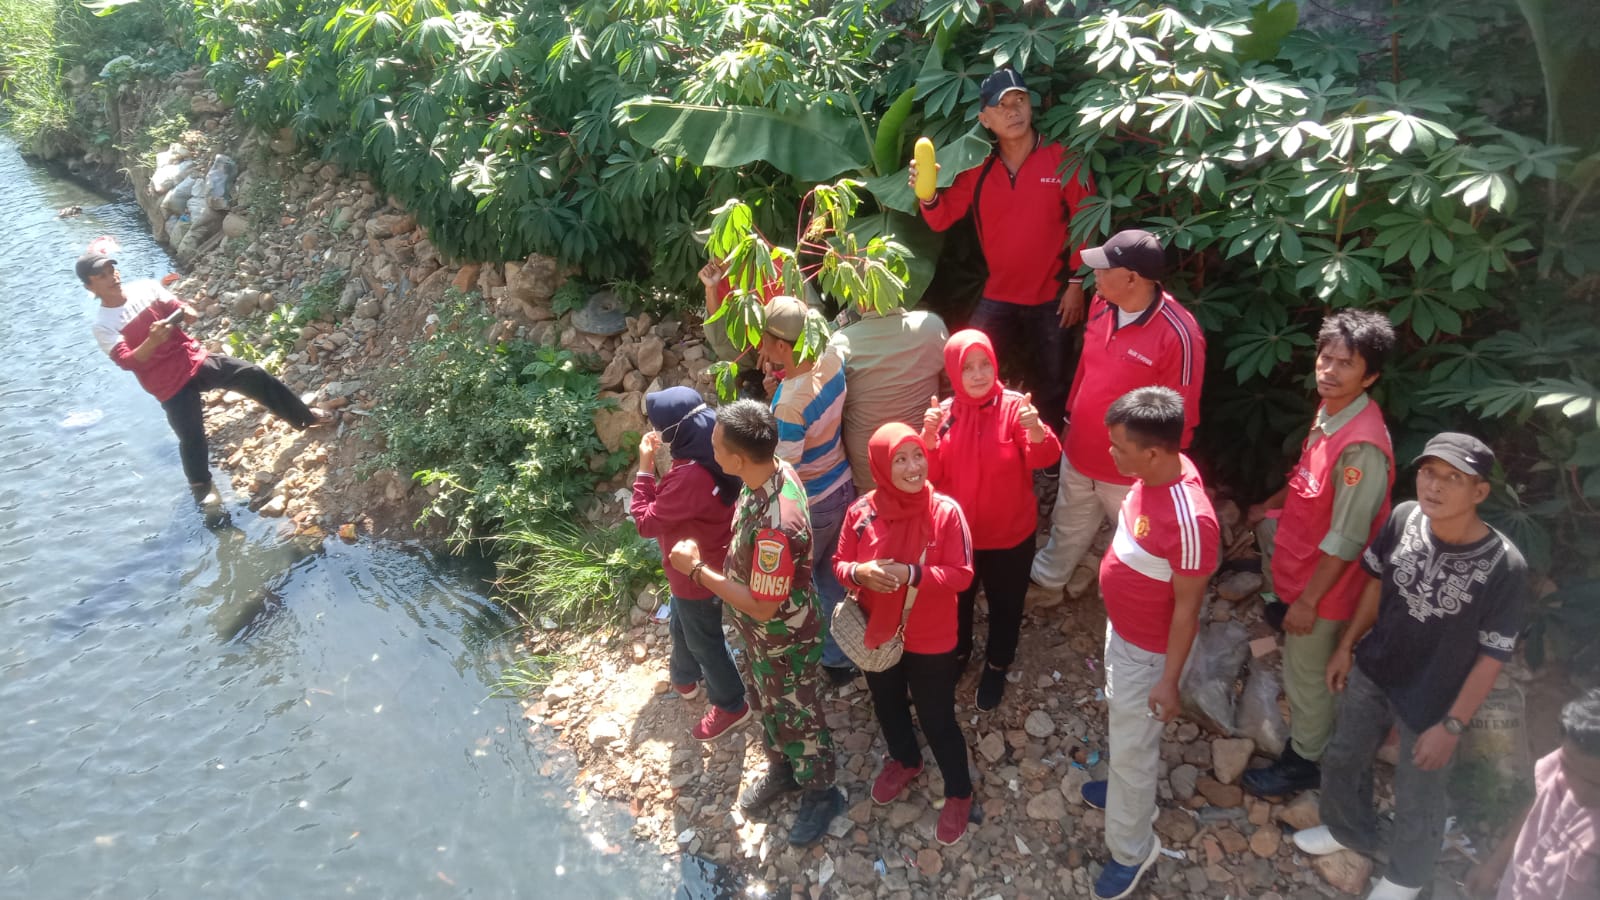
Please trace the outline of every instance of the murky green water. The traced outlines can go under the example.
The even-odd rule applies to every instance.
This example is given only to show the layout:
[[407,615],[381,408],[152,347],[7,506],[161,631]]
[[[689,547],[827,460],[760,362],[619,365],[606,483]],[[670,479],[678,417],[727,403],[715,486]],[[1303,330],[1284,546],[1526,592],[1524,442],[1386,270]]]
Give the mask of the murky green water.
[[[328,544],[309,555],[276,537],[276,524],[235,509],[233,528],[207,531],[188,497],[173,438],[156,401],[100,354],[89,332],[94,302],[76,282],[71,263],[89,239],[108,232],[120,238],[125,278],[161,275],[170,265],[132,204],[113,204],[24,164],[9,145],[0,147],[0,556],[0,897],[658,897],[673,891],[660,861],[631,849],[615,810],[564,808],[564,775],[539,776],[544,761],[526,741],[516,702],[489,698],[509,623],[481,593],[474,572],[402,546]],[[81,203],[79,218],[56,219],[57,208]],[[626,849],[610,856],[596,848],[619,843]]]

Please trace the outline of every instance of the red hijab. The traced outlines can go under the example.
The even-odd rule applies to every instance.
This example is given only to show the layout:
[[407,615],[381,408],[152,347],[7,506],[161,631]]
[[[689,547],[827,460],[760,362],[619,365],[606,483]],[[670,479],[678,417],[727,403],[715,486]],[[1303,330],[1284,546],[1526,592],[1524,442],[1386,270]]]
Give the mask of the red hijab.
[[[960,406],[981,406],[1002,395],[1004,388],[999,378],[999,366],[990,339],[981,331],[969,328],[959,331],[949,338],[944,348],[944,366],[953,388],[953,404]],[[986,355],[996,374],[989,391],[981,397],[971,397],[963,387],[962,370],[968,356],[974,352]]]
[[[908,493],[895,486],[891,476],[893,455],[905,444],[913,443],[926,454],[926,446],[915,431],[904,423],[890,422],[880,427],[869,440],[868,448],[870,469],[878,487],[868,494],[875,517],[887,523],[887,541],[872,554],[877,558],[887,558],[904,564],[915,564],[921,558],[933,536],[932,491],[925,478],[920,490]],[[868,647],[875,647],[892,637],[899,626],[905,595],[904,587],[893,594],[881,596],[898,598],[899,602],[879,602],[873,604],[865,638]]]

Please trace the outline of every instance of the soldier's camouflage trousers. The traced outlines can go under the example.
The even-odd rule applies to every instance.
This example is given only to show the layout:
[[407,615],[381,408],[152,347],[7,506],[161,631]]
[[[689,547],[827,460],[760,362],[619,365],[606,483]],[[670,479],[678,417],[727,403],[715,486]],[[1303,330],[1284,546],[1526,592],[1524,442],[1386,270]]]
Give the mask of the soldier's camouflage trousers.
[[810,640],[769,649],[752,644],[750,656],[753,683],[760,702],[763,743],[771,766],[789,764],[799,785],[822,787],[833,784],[835,769],[833,743],[820,703],[821,675],[821,640]]

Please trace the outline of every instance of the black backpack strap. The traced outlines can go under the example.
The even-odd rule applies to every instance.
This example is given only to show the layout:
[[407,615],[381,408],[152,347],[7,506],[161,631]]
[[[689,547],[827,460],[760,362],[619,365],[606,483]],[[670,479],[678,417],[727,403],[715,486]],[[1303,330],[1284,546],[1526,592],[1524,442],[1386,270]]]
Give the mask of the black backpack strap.
[[999,160],[999,152],[997,148],[986,159],[975,186],[971,203],[971,209],[976,230],[981,245],[983,239],[983,229],[981,217],[981,195],[988,176],[994,165]]

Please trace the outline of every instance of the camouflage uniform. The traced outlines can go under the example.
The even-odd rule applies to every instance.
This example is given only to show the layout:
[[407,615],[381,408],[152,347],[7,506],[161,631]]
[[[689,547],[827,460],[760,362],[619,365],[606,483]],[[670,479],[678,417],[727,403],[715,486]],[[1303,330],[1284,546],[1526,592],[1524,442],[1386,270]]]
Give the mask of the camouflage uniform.
[[776,474],[759,489],[743,488],[736,507],[733,534],[724,575],[751,590],[757,601],[779,604],[772,618],[762,623],[728,605],[729,616],[748,648],[755,689],[761,708],[764,744],[770,764],[791,764],[796,782],[811,788],[828,787],[834,780],[833,744],[819,701],[823,624],[819,601],[812,587],[812,541],[806,497],[801,481],[788,463],[780,462]]

